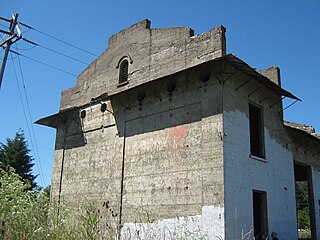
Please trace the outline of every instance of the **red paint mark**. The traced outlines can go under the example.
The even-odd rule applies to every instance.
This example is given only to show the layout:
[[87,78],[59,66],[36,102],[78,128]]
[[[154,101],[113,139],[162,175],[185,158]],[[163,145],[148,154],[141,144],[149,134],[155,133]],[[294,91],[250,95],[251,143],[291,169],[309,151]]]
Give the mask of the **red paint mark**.
[[171,135],[179,140],[185,140],[186,136],[187,138],[188,133],[188,129],[186,127],[182,126],[179,126],[175,127],[171,129],[170,130],[170,135]]
[[171,151],[173,151],[174,161],[179,164],[181,164],[183,163],[183,159],[187,157],[186,154],[187,147],[186,143],[186,139],[188,135],[188,128],[184,126],[176,126],[178,127],[174,127],[169,130],[169,135],[171,138]]

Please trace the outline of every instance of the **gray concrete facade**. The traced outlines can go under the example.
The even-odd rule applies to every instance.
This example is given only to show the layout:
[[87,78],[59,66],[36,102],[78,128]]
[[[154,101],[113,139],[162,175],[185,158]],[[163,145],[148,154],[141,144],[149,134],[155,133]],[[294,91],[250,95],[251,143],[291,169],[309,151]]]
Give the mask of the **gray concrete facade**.
[[[257,226],[253,211],[253,194],[257,192],[266,195],[267,235],[274,231],[283,239],[297,239],[295,184],[295,169],[301,165],[310,170],[313,211],[313,237],[320,239],[319,218],[320,202],[320,140],[317,135],[293,124],[283,122],[282,97],[298,98],[281,87],[279,68],[274,67],[258,72],[241,60],[226,52],[225,28],[220,26],[195,37],[191,28],[151,29],[149,20],[144,20],[110,37],[108,48],[86,69],[79,76],[75,86],[63,92],[59,113],[42,119],[37,123],[56,128],[57,132],[51,192],[51,201],[57,203],[62,201],[73,204],[93,202],[99,211],[102,234],[106,239],[111,229],[116,229],[120,225],[122,239],[146,239],[230,239],[241,239],[243,234],[254,235],[254,225]],[[263,157],[252,156],[250,152],[250,128],[249,103],[259,107],[262,112]],[[120,82],[123,60],[128,62],[126,81]],[[186,232],[192,232],[192,238],[185,237]]]

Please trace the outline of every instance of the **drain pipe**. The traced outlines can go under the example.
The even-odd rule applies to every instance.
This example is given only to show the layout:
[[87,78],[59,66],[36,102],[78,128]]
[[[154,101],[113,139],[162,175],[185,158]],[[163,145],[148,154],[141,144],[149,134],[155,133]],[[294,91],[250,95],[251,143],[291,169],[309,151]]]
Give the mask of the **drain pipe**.
[[124,183],[124,178],[125,156],[125,150],[126,132],[126,121],[124,121],[123,139],[123,143],[122,158],[122,166],[121,181],[120,198],[120,203],[119,214],[118,231],[118,238],[119,240],[121,239],[121,235],[122,221],[123,201]]
[[68,126],[66,125],[63,126],[64,134],[63,147],[62,158],[60,174],[59,188],[58,201],[58,211],[57,213],[59,217],[59,208],[61,200],[62,183],[63,174],[64,164],[65,157],[66,143],[66,133]]

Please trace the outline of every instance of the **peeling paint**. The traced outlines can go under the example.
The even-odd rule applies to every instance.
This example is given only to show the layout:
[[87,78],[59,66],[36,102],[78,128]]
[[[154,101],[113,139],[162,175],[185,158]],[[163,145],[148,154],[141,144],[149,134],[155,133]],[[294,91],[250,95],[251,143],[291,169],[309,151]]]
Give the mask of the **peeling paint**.
[[121,239],[125,240],[129,239],[134,240],[146,240],[165,239],[169,240],[182,239],[190,239],[195,240],[199,239],[214,240],[221,240],[225,239],[224,236],[225,229],[224,226],[224,208],[212,206],[204,206],[202,209],[202,214],[200,215],[180,217],[169,219],[165,219],[152,223],[125,223],[122,229],[121,234]]

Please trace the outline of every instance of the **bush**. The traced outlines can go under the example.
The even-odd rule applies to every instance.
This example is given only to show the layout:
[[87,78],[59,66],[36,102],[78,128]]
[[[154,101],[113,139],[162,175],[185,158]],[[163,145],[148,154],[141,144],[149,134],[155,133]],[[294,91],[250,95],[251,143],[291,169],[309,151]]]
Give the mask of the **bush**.
[[301,229],[310,229],[310,219],[308,209],[304,209],[302,210],[298,210],[298,228]]
[[20,176],[13,171],[6,172],[1,170],[0,175],[1,186],[0,189],[0,239],[3,240],[18,240],[56,239],[97,239],[97,218],[94,208],[89,206],[79,207],[75,209],[61,205],[58,207],[50,206],[49,197],[46,191],[30,191],[30,185],[24,183]]

